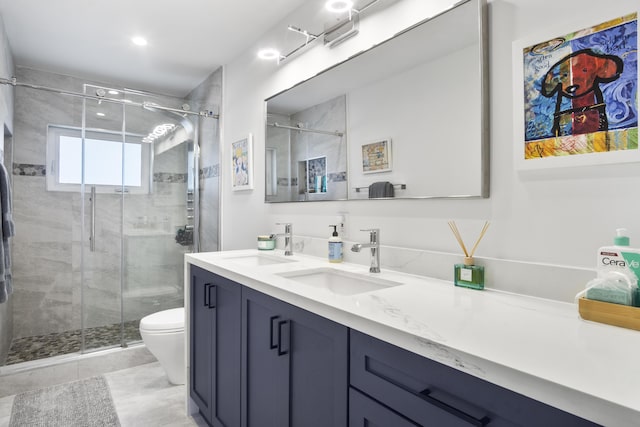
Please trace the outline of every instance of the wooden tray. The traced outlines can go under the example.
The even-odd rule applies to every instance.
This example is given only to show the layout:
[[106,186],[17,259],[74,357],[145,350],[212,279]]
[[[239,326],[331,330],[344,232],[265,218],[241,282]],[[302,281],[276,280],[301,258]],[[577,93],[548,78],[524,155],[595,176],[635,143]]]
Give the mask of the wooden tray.
[[581,297],[578,302],[580,316],[584,319],[635,330],[640,330],[640,307],[635,307],[592,300]]

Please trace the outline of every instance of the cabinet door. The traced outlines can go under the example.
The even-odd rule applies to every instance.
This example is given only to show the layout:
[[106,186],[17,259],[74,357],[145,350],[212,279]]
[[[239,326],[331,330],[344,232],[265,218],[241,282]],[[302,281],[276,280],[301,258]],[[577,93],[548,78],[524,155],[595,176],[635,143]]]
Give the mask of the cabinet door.
[[339,427],[347,425],[348,393],[348,329],[344,326],[317,315],[285,303],[285,316],[291,319],[291,340],[290,391],[289,389],[291,427]]
[[192,317],[191,328],[192,332],[191,369],[191,395],[197,403],[204,418],[214,427],[240,427],[240,405],[241,297],[242,286],[225,278],[192,266]]
[[242,383],[244,387],[242,394],[242,412],[245,416],[242,421],[243,427],[289,427],[289,401],[288,397],[289,381],[290,344],[288,330],[291,322],[282,316],[278,301],[265,295],[243,288],[242,345]]
[[203,417],[211,424],[212,404],[212,364],[211,366],[213,332],[211,326],[214,310],[209,303],[209,294],[212,284],[212,274],[196,267],[191,265],[190,315],[190,396],[196,403]]
[[327,319],[250,289],[243,288],[243,344],[246,348],[243,352],[244,382],[246,388],[243,394],[243,413],[247,413],[245,427],[299,427],[339,427],[347,425],[348,353],[348,328]]

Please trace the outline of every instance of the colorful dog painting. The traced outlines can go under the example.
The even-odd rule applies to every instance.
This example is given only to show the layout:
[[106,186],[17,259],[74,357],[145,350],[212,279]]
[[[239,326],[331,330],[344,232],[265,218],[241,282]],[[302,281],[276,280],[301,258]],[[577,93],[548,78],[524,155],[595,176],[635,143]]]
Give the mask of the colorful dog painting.
[[[552,131],[555,136],[574,135],[608,130],[608,120],[606,116],[606,107],[600,85],[618,79],[623,69],[623,60],[616,56],[596,53],[591,49],[583,49],[567,56],[552,66],[545,76],[541,90],[542,95],[549,98],[557,96]],[[562,97],[570,99],[572,108],[562,110]]]
[[562,156],[624,150],[638,150],[638,73],[637,48],[638,42],[637,13],[629,15],[543,42],[523,49],[524,117],[525,159]]

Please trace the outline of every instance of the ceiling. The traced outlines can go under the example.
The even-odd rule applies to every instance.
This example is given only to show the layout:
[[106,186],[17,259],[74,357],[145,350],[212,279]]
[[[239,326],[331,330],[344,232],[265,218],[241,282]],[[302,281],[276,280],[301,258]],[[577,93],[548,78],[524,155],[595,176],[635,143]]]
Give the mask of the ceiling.
[[[216,69],[232,60],[255,43],[262,35],[308,0],[192,0],[170,1],[148,0],[0,0],[0,10],[16,65],[123,85],[127,87],[182,97],[186,95]],[[136,35],[147,37],[149,44],[145,47],[134,46],[129,39]]]

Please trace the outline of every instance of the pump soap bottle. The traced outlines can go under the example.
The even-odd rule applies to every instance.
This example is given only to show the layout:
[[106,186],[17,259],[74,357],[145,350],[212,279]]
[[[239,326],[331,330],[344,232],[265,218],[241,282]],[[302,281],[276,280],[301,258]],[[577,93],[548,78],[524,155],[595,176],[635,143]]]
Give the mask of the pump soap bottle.
[[329,262],[334,263],[339,263],[343,261],[343,244],[342,239],[338,236],[337,229],[337,225],[329,225],[334,229],[332,235],[329,239],[328,244],[328,258]]
[[[614,246],[603,246],[598,249],[597,258],[597,271],[598,277],[601,277],[610,271],[619,271],[627,273],[625,274],[633,273],[634,278],[637,286],[632,290],[632,304],[637,307],[640,306],[640,270],[640,249],[636,248],[630,247],[630,240],[627,233],[627,229],[619,227],[616,231],[616,235],[613,240]],[[587,292],[587,298],[591,297]]]

